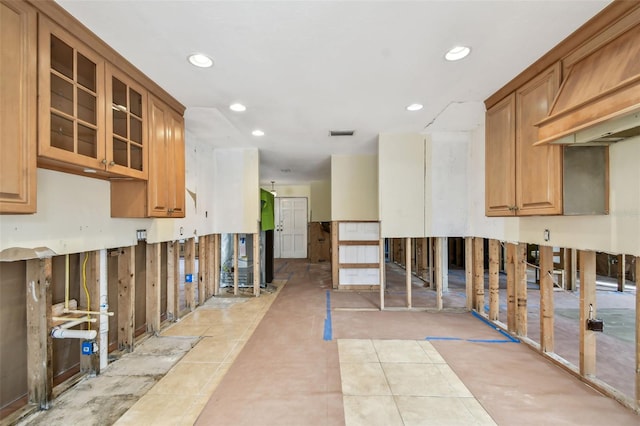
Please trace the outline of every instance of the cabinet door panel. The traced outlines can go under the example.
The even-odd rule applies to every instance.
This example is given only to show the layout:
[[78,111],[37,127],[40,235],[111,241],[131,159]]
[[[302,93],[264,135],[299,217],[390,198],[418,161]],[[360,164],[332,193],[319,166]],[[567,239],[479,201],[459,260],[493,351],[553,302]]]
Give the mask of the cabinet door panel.
[[486,167],[485,174],[485,212],[487,216],[501,216],[514,215],[515,197],[515,165],[514,161],[515,155],[515,95],[512,94],[491,108],[486,115],[485,162]]
[[36,121],[37,99],[36,86],[37,64],[36,47],[37,43],[36,12],[24,2],[9,2],[1,1],[0,6],[0,94],[0,126],[2,133],[0,140],[0,213],[34,213],[36,209]]
[[168,186],[170,206],[170,217],[185,217],[185,157],[184,122],[183,118],[176,113],[171,112],[169,120],[169,128],[171,132],[171,137],[168,148],[171,169],[168,172],[173,178],[167,182]]
[[562,148],[558,146],[532,146],[538,139],[538,128],[535,124],[547,116],[549,110],[559,86],[560,77],[560,63],[540,75],[517,91],[516,96],[516,201],[518,208],[518,215],[562,214]]
[[169,108],[154,98],[149,97],[149,117],[150,123],[149,130],[149,161],[150,165],[148,185],[148,215],[156,217],[166,216],[169,209],[170,200],[169,195],[167,190],[169,173],[169,159],[167,155],[167,149],[169,136],[167,133],[167,118],[169,115]]

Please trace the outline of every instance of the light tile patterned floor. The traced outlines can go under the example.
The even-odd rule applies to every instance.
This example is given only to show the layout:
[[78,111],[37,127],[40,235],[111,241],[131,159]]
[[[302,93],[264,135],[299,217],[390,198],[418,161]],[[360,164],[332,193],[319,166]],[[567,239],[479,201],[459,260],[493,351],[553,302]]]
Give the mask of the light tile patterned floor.
[[[200,341],[159,381],[117,421],[115,425],[193,425],[200,413],[238,354],[259,323],[277,295],[277,291],[273,293],[263,293],[260,297],[212,298],[203,305],[163,331],[162,336],[201,336]],[[279,291],[285,282],[274,282]]]
[[386,426],[449,425],[495,425],[495,423],[432,345],[426,341],[400,340],[377,340],[339,339],[338,344],[346,426],[367,426],[382,425]]

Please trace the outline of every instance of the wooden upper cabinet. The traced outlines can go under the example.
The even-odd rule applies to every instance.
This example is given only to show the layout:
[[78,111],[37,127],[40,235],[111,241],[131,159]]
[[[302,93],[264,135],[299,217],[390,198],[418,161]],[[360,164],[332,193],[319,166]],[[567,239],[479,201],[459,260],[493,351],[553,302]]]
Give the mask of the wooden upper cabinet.
[[36,122],[37,100],[36,84],[37,68],[37,34],[36,11],[24,2],[6,1],[0,3],[0,129],[2,136],[0,140],[0,213],[36,213]]
[[40,14],[39,23],[39,126],[38,158],[39,166],[104,178],[126,177],[147,179],[146,118],[146,90],[105,61],[101,56],[61,27]]
[[115,180],[111,182],[111,217],[136,217],[179,218],[185,216],[185,157],[184,124],[183,117],[166,104],[153,96],[149,95],[148,100],[148,141],[149,155],[148,168],[149,172],[147,181]]
[[108,170],[112,173],[143,179],[148,179],[148,155],[146,122],[147,118],[147,93],[144,88],[113,67],[108,66],[106,74],[106,90],[107,102],[106,127],[108,138],[106,146],[106,158]]
[[515,167],[515,108],[516,103],[515,94],[511,94],[487,111],[486,115],[485,160],[486,167],[485,194],[485,210],[487,216],[506,216],[515,214],[515,178],[516,174]]
[[486,190],[485,211],[487,216],[496,216],[553,215],[562,213],[562,146],[533,147],[538,138],[538,129],[535,124],[546,116],[559,86],[560,80],[560,68],[559,64],[542,73],[488,110],[486,116],[486,136],[485,153],[486,175]]
[[562,146],[532,146],[538,139],[538,128],[535,124],[546,117],[560,85],[560,65],[559,63],[539,75],[516,91],[516,133],[515,137],[516,145],[516,203],[518,215],[552,215],[562,214]]

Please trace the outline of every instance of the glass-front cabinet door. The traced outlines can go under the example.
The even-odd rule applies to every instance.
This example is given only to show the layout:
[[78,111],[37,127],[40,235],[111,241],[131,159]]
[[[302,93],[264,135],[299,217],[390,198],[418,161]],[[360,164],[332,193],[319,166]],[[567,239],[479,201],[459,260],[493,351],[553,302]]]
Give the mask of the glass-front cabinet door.
[[84,167],[88,170],[105,170],[104,119],[104,61],[94,52],[72,37],[67,32],[41,17],[39,36],[40,49],[39,64],[39,133],[38,156]]
[[106,84],[107,102],[107,161],[108,171],[142,179],[148,179],[148,160],[146,127],[147,123],[146,113],[147,103],[146,91],[139,85],[117,70],[107,66]]

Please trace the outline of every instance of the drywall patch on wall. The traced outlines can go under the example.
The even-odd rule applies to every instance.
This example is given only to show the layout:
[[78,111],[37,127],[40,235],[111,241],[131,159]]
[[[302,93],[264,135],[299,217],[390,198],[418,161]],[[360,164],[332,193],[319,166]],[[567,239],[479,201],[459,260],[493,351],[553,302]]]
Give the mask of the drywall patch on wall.
[[332,155],[331,172],[331,220],[335,221],[346,220],[379,220],[378,205],[378,155]]
[[425,136],[416,133],[402,134],[383,134],[378,136],[379,208],[381,227],[381,234],[383,238],[425,237],[425,169],[427,160],[425,153]]

